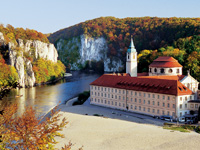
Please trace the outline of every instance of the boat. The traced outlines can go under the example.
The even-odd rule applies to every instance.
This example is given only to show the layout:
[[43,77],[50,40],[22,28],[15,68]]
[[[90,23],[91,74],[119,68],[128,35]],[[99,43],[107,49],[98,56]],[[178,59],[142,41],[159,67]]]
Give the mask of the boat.
[[17,95],[14,97],[19,98],[17,97],[22,97],[24,95]]
[[66,73],[65,72],[64,77],[69,77],[73,75],[70,73]]

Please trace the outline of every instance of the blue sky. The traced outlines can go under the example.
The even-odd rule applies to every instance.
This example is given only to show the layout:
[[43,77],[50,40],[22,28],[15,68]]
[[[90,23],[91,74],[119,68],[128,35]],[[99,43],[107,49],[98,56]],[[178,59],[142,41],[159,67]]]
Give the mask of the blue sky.
[[117,18],[136,17],[150,16],[153,17],[157,16],[158,17],[200,17],[200,10],[199,8],[200,4],[200,0],[136,0],[2,0],[0,3],[1,4],[0,11],[0,23],[5,24],[3,25],[10,24],[16,27],[20,27],[32,29],[45,33],[51,33],[56,31],[84,21],[100,17],[113,16]]

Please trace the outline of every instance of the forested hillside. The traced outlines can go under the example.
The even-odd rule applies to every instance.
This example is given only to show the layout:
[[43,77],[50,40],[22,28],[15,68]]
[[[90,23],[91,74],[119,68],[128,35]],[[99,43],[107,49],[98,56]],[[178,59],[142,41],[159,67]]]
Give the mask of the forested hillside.
[[7,43],[8,42],[16,42],[17,39],[28,40],[37,40],[47,43],[49,43],[49,41],[45,35],[40,32],[39,32],[35,30],[30,29],[26,29],[26,30],[22,28],[15,28],[11,25],[8,24],[5,28],[4,25],[0,24],[0,32],[3,33],[4,37]]
[[179,39],[179,38],[183,38],[188,37],[194,35],[198,35],[200,32],[200,18],[159,18],[155,17],[153,18],[149,17],[135,18],[130,18],[120,19],[112,17],[102,17],[96,19],[90,20],[79,24],[56,32],[50,35],[49,40],[54,43],[61,38],[68,39],[82,34],[86,34],[93,37],[98,37],[103,36],[107,40],[110,50],[110,55],[115,55],[120,48],[126,50],[129,45],[130,39],[130,35],[133,35],[136,48],[139,51],[146,49],[157,49],[161,47],[173,44],[173,42]]
[[192,75],[200,79],[199,75],[200,57],[200,35],[200,18],[175,18],[177,17],[169,18],[146,17],[136,18],[128,18],[120,19],[112,17],[102,17],[96,19],[90,20],[73,26],[68,28],[63,29],[54,33],[49,36],[49,40],[55,44],[61,39],[65,39],[66,40],[85,34],[88,36],[96,38],[100,37],[104,37],[106,39],[108,47],[107,55],[111,58],[116,56],[120,58],[124,63],[125,59],[125,55],[130,42],[130,36],[133,35],[134,43],[139,55],[138,54],[139,66],[139,72],[147,71],[147,67],[154,59],[160,55],[167,55],[175,57],[184,67],[184,73],[190,68]]
[[40,32],[34,30],[19,28],[14,28],[13,26],[9,25],[6,26],[0,25],[0,84],[0,97],[2,90],[8,87],[17,86],[17,82],[20,87],[32,87],[36,83],[43,83],[49,81],[55,80],[57,78],[62,76],[65,72],[65,66],[59,61],[57,61],[58,54],[53,44],[49,43],[49,41],[46,36]]

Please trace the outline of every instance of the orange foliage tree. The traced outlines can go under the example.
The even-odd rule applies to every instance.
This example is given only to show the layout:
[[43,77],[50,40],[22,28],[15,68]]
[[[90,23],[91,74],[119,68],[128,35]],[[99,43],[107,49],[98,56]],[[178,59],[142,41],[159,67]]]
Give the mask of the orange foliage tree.
[[[14,149],[25,150],[41,150],[54,149],[54,144],[56,144],[55,138],[56,136],[63,137],[63,135],[57,132],[62,130],[67,124],[66,118],[63,118],[61,122],[59,119],[60,115],[58,110],[57,112],[55,107],[55,109],[51,111],[51,118],[45,117],[43,120],[36,117],[35,112],[32,108],[33,107],[27,107],[25,111],[21,117],[14,117],[14,113],[15,114],[17,110],[17,106],[18,105],[14,104],[13,105],[5,107],[2,116],[0,113],[0,149],[11,149],[16,150]],[[68,146],[64,146],[70,149],[72,145],[70,142]]]
[[4,39],[5,37],[6,42],[10,42],[11,41],[15,43],[17,39],[30,40],[37,40],[47,43],[49,43],[49,40],[48,40],[46,35],[42,34],[42,33],[35,30],[27,29],[26,30],[22,28],[14,28],[12,25],[8,24],[5,28],[1,23],[0,28],[0,33],[1,31],[4,35]]

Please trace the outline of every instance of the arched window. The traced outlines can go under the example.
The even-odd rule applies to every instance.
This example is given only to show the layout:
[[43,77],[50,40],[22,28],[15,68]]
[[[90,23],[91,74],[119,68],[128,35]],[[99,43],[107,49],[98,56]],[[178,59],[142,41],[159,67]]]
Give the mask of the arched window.
[[164,68],[161,68],[160,72],[163,73],[164,73]]
[[190,88],[190,84],[188,83],[187,82],[187,87]]
[[151,68],[149,68],[149,72],[151,73]]
[[157,69],[155,67],[154,72],[157,72]]
[[171,69],[169,69],[168,72],[171,73],[174,71]]

